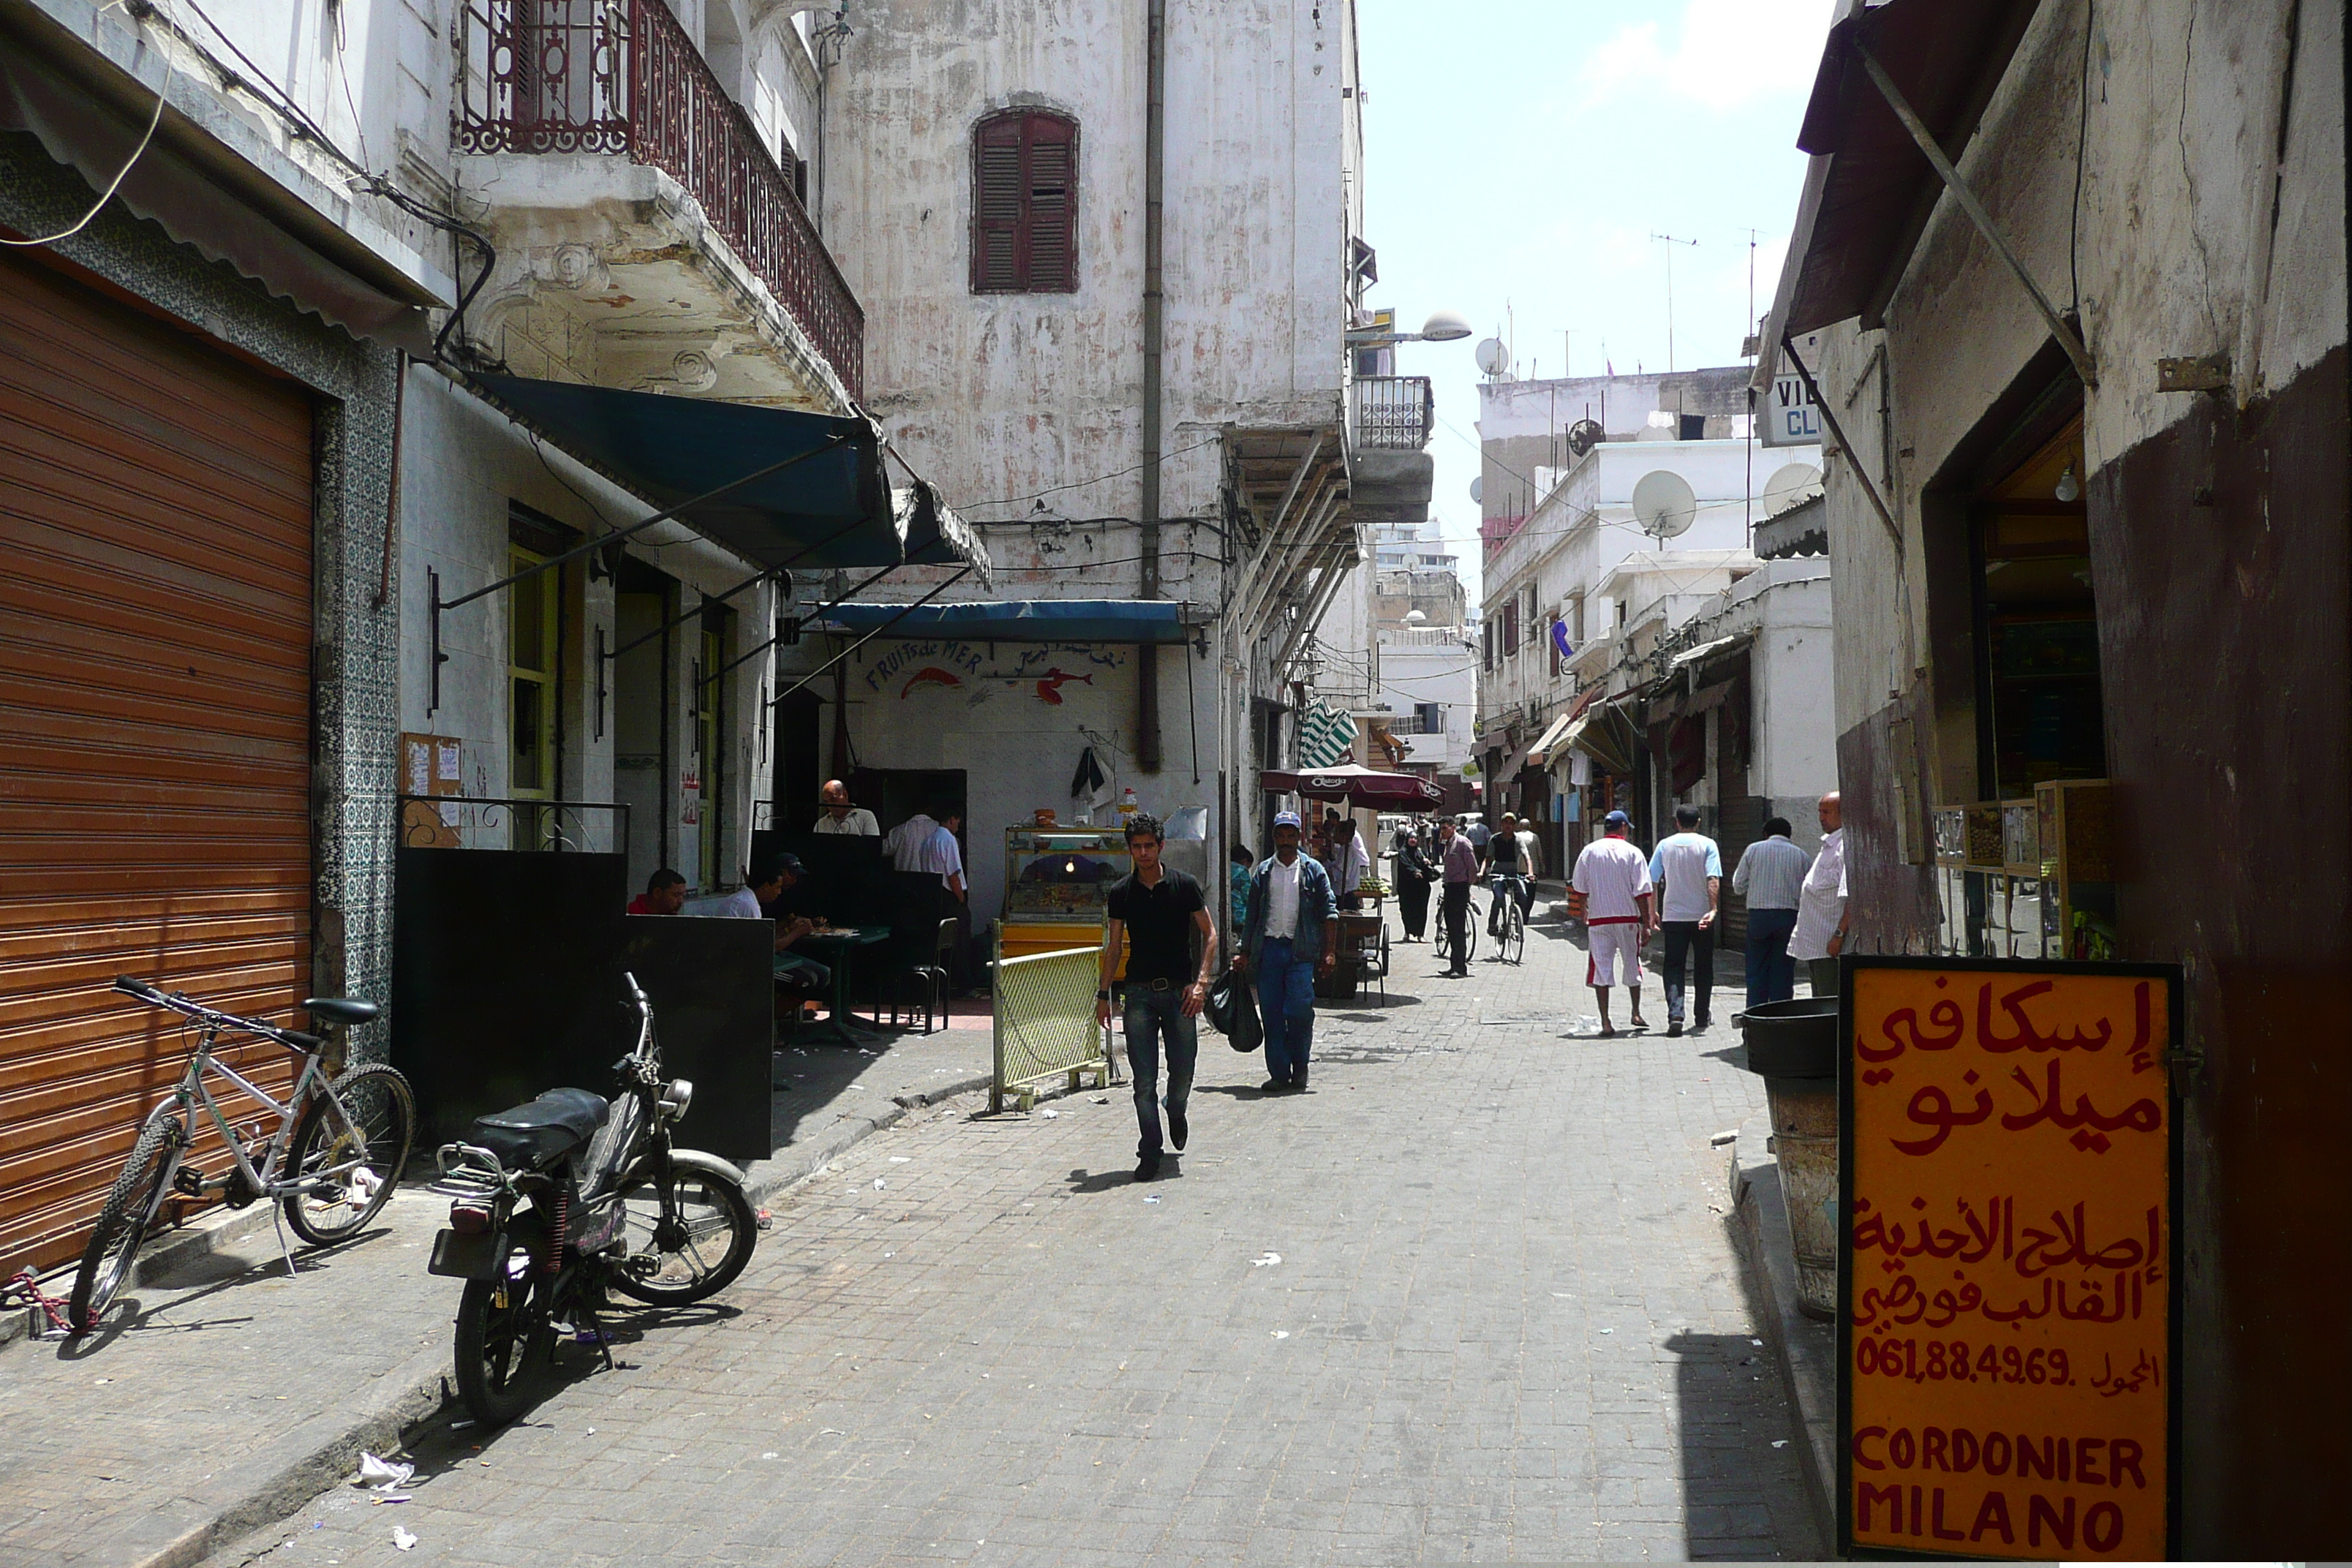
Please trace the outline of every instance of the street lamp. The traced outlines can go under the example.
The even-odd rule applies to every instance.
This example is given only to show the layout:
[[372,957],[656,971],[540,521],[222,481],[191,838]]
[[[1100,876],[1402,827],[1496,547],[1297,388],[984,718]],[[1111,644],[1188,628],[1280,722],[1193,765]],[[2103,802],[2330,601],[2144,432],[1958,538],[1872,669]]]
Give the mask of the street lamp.
[[1431,315],[1419,333],[1402,333],[1378,327],[1349,329],[1344,336],[1349,348],[1380,347],[1411,342],[1452,342],[1472,335],[1473,328],[1466,319],[1457,312],[1441,309]]

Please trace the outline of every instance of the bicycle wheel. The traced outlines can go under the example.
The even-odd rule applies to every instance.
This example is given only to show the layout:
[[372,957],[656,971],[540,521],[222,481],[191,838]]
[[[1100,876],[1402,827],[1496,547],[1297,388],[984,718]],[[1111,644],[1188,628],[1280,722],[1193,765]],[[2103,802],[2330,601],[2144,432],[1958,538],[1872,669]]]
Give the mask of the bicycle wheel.
[[167,1192],[180,1149],[185,1146],[185,1126],[173,1105],[165,1104],[152,1113],[142,1130],[130,1156],[106,1198],[78,1270],[70,1297],[68,1321],[77,1334],[90,1332],[131,1272],[138,1250]]
[[332,1085],[332,1098],[321,1093],[310,1099],[291,1137],[285,1170],[289,1180],[325,1175],[318,1188],[286,1194],[281,1201],[286,1222],[302,1239],[314,1246],[331,1246],[360,1233],[389,1200],[409,1158],[416,1123],[413,1092],[403,1076],[386,1064],[367,1064],[349,1069]]
[[[545,1312],[536,1302],[528,1279],[469,1279],[461,1297],[455,1331],[455,1372],[458,1395],[477,1420],[494,1425],[509,1422],[530,1408],[542,1375],[553,1358],[553,1328]],[[529,1272],[529,1254],[518,1252],[509,1269]]]
[[[659,1305],[680,1305],[702,1300],[730,1285],[747,1265],[757,1240],[757,1215],[742,1189],[731,1181],[698,1170],[679,1168],[625,1185],[615,1200],[623,1205],[630,1254],[611,1281],[613,1289],[635,1300]],[[666,1181],[671,1189],[673,1217],[665,1221],[661,1187]]]
[[1464,925],[1464,951],[1458,962],[1460,967],[1467,968],[1476,954],[1480,927],[1483,923],[1483,913],[1474,902],[1468,906]]
[[1517,901],[1513,899],[1507,910],[1503,938],[1502,955],[1505,961],[1516,964],[1523,963],[1526,935],[1524,916]]

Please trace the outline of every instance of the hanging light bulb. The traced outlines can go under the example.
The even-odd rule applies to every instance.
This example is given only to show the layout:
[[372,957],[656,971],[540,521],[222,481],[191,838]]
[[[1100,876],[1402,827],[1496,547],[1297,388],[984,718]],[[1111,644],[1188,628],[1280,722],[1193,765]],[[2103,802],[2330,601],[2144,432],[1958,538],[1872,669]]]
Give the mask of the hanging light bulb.
[[2076,478],[2073,464],[2069,463],[2063,472],[2054,489],[2055,499],[2062,502],[2071,503],[2080,498],[2081,487]]

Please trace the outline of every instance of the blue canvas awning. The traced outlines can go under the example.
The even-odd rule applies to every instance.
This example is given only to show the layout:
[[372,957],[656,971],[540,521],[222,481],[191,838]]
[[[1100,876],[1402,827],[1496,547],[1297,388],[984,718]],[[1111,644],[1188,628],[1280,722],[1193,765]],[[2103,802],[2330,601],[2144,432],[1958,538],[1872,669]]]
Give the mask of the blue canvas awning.
[[825,614],[826,627],[854,634],[872,631],[904,612],[887,635],[905,637],[948,637],[974,642],[1105,642],[1123,644],[1181,644],[1194,635],[1179,602],[1132,600],[1021,600],[922,605],[908,611],[906,605],[867,602],[839,605]]
[[[805,453],[806,459],[677,512],[681,521],[756,563],[807,570],[896,565],[910,559],[906,530],[920,508],[901,511],[884,474],[881,431],[870,420],[479,373],[468,380],[488,400],[577,459],[658,507],[671,507]],[[923,559],[985,564],[985,556],[959,522],[952,530],[928,523]]]

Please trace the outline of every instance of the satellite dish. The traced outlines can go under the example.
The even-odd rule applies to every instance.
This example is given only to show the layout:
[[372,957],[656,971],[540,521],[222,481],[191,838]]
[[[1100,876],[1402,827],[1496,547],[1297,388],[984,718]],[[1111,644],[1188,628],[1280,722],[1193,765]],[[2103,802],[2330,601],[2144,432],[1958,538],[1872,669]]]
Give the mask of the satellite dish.
[[1822,476],[1816,467],[1801,463],[1790,463],[1776,470],[1761,495],[1767,517],[1776,515],[1820,492]]
[[1698,502],[1688,482],[1672,470],[1654,470],[1643,476],[1633,487],[1630,502],[1642,530],[1662,540],[1683,534],[1695,521]]
[[1489,375],[1501,375],[1507,363],[1507,351],[1501,340],[1491,337],[1479,342],[1474,352],[1475,363],[1481,372]]
[[1483,476],[1473,478],[1468,489],[1469,497],[1475,504],[1483,504]]
[[1427,618],[1425,613],[1417,609],[1408,611],[1404,618],[1407,626],[1418,626],[1425,623]]
[[1580,458],[1606,439],[1605,431],[1598,422],[1589,419],[1580,419],[1570,427],[1566,435],[1567,443],[1571,453]]

